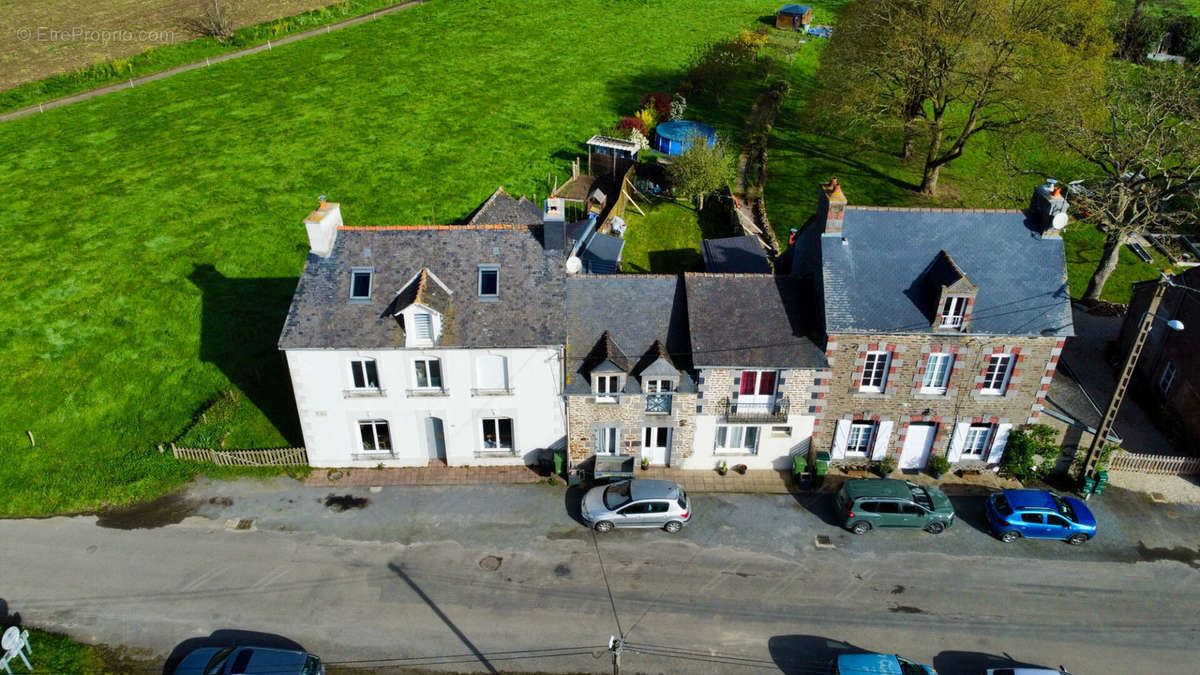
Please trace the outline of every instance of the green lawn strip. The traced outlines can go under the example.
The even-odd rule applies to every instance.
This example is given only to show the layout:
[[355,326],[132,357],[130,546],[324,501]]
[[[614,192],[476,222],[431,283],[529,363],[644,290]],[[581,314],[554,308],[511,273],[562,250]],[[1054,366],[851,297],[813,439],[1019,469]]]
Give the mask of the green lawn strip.
[[[29,629],[29,642],[33,653],[27,657],[37,673],[86,673],[93,674],[122,672],[122,669],[109,663],[102,648],[77,642],[65,635]],[[19,672],[24,669],[24,664],[18,658],[11,663],[14,672]]]
[[[225,438],[229,448],[301,445],[287,371],[275,345],[308,248],[301,221],[322,192],[341,203],[348,226],[461,221],[500,184],[514,194],[545,196],[547,172],[567,175],[570,159],[583,153],[582,141],[633,109],[654,79],[668,72],[675,83],[699,44],[749,28],[773,8],[762,3],[698,0],[684,13],[673,3],[623,3],[618,12],[605,0],[507,0],[483,6],[438,1],[353,27],[0,126],[0,185],[11,211],[0,230],[15,245],[5,249],[0,267],[0,347],[7,373],[0,383],[0,498],[0,515],[42,515],[138,501],[177,487],[197,472],[153,448],[177,438],[207,401],[232,387],[244,395],[240,422]],[[638,25],[638,40],[613,40],[600,50],[588,35],[616,34]]]
[[[1063,234],[1066,251],[1068,277],[1071,281],[1070,290],[1073,298],[1082,297],[1091,276],[1098,268],[1106,235],[1093,225],[1082,223],[1071,223]],[[1121,246],[1118,266],[1106,283],[1103,299],[1111,302],[1128,303],[1132,299],[1132,283],[1155,279],[1159,277],[1159,269],[1169,267],[1169,262],[1159,252],[1147,246],[1148,252],[1154,260],[1154,264],[1144,263],[1128,246]]]
[[701,241],[706,238],[729,236],[726,207],[709,200],[702,212],[697,212],[694,205],[679,201],[656,199],[648,205],[643,204],[646,215],[642,216],[629,207],[624,217],[629,226],[625,233],[625,245],[622,256],[622,272],[634,273],[673,274],[704,269],[701,253]]
[[222,42],[206,37],[149,48],[142,52],[125,58],[99,62],[91,66],[25,84],[0,92],[0,113],[23,108],[66,96],[147,75],[257,45],[361,15],[396,4],[399,0],[340,0],[327,6],[292,16],[239,28],[230,40]]

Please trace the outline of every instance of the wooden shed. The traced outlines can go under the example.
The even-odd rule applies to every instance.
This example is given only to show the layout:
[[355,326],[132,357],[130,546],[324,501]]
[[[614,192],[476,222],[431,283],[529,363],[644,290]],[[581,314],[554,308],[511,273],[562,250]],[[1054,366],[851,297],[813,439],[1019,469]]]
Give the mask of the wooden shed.
[[812,22],[812,8],[808,6],[792,4],[786,4],[776,13],[776,27],[780,29],[789,30],[802,31],[806,30]]

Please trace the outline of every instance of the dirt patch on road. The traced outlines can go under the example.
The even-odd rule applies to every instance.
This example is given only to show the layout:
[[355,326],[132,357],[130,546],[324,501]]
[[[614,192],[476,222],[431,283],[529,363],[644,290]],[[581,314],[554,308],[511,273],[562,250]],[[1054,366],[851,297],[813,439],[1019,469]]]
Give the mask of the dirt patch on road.
[[364,497],[359,497],[349,494],[341,495],[329,494],[324,501],[324,505],[332,510],[339,512],[343,512],[349,509],[364,509],[369,503],[369,499]]
[[185,518],[195,514],[199,505],[197,500],[187,498],[184,492],[167,495],[155,500],[130,506],[103,510],[98,513],[97,525],[101,527],[126,530],[141,529],[151,529],[179,523]]

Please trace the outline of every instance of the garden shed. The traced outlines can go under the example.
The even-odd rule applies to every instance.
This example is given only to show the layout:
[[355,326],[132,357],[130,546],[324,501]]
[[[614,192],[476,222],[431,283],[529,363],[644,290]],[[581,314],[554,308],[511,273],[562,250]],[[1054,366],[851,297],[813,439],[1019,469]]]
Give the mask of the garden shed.
[[793,4],[786,4],[776,13],[776,27],[780,29],[801,31],[806,30],[812,22],[812,8],[809,6]]
[[607,175],[623,176],[630,167],[637,162],[639,148],[638,144],[628,140],[596,135],[587,140],[588,152],[588,175],[595,177]]

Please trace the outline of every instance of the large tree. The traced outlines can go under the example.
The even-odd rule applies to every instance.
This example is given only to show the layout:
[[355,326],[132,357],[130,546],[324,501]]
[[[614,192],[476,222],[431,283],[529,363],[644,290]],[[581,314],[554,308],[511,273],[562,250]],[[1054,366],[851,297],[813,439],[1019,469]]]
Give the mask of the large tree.
[[1105,21],[1107,6],[1092,0],[856,0],[844,8],[830,48],[823,57],[820,81],[825,84],[827,100],[858,117],[882,127],[902,130],[904,156],[912,155],[915,142],[923,144],[923,169],[920,191],[929,195],[935,192],[941,168],[961,156],[969,141],[981,133],[1003,131],[1069,104],[1085,84],[1099,77],[1103,60],[1112,49]]
[[703,138],[693,137],[689,149],[674,159],[668,168],[668,172],[675,194],[686,198],[698,200],[698,209],[703,210],[705,196],[727,186],[734,177],[735,171],[731,156],[726,153],[724,142],[719,140],[710,146]]
[[1183,224],[1200,224],[1200,72],[1173,64],[1152,64],[1146,67],[1113,66],[1103,86],[1090,97],[1094,105],[1062,108],[1049,131],[1093,170],[1080,189],[1069,197],[1077,212],[1105,233],[1102,258],[1083,295],[1086,301],[1099,301],[1105,284],[1117,265],[1120,248],[1130,234],[1156,230],[1172,230]]

